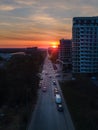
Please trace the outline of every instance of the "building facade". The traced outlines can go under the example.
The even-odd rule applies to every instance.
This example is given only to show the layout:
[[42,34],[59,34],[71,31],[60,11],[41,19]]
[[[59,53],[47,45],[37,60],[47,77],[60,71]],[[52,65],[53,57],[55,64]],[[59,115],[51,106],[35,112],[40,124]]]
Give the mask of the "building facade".
[[81,73],[82,74],[86,74],[94,76],[94,75],[98,74],[98,17],[74,17],[73,19],[72,36],[72,73],[74,74],[78,73],[77,74]]
[[65,39],[61,39],[60,41],[59,50],[59,61],[62,67],[63,71],[65,71],[65,72],[70,70],[72,65],[72,41],[70,40]]

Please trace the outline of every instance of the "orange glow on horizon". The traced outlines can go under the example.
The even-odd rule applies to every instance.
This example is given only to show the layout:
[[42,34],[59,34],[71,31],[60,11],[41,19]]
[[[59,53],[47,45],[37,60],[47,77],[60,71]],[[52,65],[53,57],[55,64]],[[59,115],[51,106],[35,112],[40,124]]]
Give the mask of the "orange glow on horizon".
[[0,40],[0,48],[21,48],[32,47],[45,48],[52,47],[56,49],[57,47],[58,49],[59,42],[57,41],[31,41],[27,40],[29,41],[25,40]]
[[31,41],[27,40],[29,41],[23,40],[0,40],[0,48],[20,48],[33,47],[43,48],[47,48],[50,47],[51,43],[51,41]]
[[51,47],[54,48],[58,48],[58,45],[59,43],[55,41],[56,42],[51,42]]
[[54,45],[51,47],[56,48],[59,46]]

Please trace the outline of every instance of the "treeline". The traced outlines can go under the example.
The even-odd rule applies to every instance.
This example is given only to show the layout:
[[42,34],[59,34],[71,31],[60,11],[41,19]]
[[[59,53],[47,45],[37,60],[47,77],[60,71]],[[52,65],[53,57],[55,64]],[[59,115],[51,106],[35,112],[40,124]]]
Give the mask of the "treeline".
[[3,105],[14,106],[18,105],[19,106],[23,105],[28,106],[29,102],[34,101],[37,95],[37,91],[39,82],[38,72],[39,73],[40,68],[43,64],[46,53],[47,52],[43,51],[37,50],[37,52],[33,54],[34,53],[30,54],[32,55],[28,54],[23,55],[19,54],[13,55],[6,63],[4,68],[0,69],[0,108]]

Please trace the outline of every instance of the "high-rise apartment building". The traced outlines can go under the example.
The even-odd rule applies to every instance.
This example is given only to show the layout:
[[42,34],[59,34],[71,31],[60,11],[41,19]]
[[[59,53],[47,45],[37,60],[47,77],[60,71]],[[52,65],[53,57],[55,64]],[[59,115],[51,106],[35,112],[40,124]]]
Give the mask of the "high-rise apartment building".
[[65,68],[65,72],[66,71],[71,68],[72,64],[72,41],[67,39],[62,39],[60,40],[59,51],[59,60],[62,66],[63,66],[63,71]]
[[98,17],[74,17],[73,19],[72,36],[72,72],[74,73],[78,73],[94,75],[98,74]]

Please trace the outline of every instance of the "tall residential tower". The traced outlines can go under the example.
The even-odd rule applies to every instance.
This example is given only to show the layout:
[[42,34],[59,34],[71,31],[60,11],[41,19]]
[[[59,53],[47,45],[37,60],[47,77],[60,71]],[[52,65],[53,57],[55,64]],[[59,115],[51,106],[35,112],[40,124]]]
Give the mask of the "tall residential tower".
[[73,65],[72,70],[73,74],[87,74],[92,76],[96,76],[94,75],[98,74],[98,17],[74,17],[73,20],[72,37],[72,67]]

